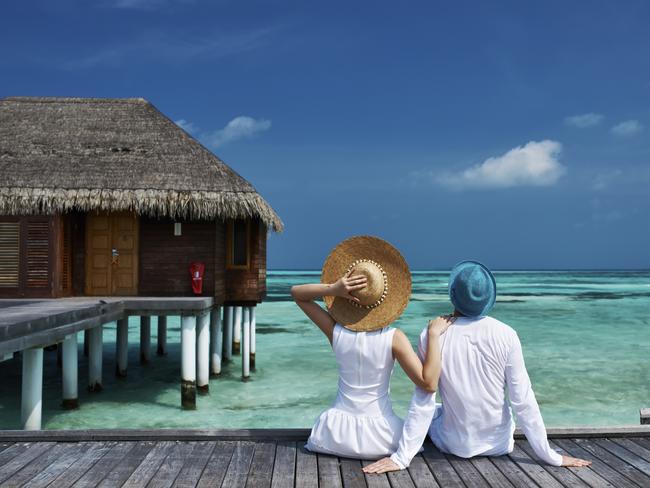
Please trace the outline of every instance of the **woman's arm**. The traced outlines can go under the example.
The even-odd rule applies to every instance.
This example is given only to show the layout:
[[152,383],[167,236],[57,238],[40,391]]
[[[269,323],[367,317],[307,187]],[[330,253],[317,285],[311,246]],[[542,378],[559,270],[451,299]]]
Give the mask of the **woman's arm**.
[[429,321],[428,330],[428,342],[425,360],[423,364],[413,349],[405,334],[399,329],[396,330],[393,338],[393,355],[414,384],[426,391],[431,393],[436,391],[441,369],[441,358],[439,344],[439,337],[456,319],[450,316],[442,316]]
[[335,322],[331,315],[313,300],[323,296],[338,296],[358,302],[358,298],[351,295],[350,292],[361,289],[366,286],[366,279],[365,275],[350,276],[353,270],[332,284],[312,284],[294,285],[291,289],[291,293],[296,303],[303,311],[321,330],[327,337],[331,344]]

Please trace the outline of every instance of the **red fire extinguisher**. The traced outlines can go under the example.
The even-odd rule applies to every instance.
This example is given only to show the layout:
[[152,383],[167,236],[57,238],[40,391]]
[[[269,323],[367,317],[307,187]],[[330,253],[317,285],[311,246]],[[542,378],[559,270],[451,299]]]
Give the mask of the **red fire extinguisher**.
[[191,279],[192,289],[195,295],[201,295],[202,291],[203,277],[205,268],[205,264],[202,262],[192,262],[189,268]]

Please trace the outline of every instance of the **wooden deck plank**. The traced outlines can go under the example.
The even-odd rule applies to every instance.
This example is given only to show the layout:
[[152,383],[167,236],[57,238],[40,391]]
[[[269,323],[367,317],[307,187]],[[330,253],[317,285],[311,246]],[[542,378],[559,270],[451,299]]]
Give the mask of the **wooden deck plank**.
[[[527,455],[565,487],[605,487],[610,488],[612,485],[589,469],[581,468],[568,468],[548,465],[536,459],[533,449],[527,441],[523,440],[517,440],[516,445],[520,447]],[[555,449],[560,449],[562,454],[568,454],[568,453],[549,440],[550,446]]]
[[645,438],[637,437],[633,437],[632,440],[636,443],[642,447],[647,450],[650,450],[650,438],[644,437]]
[[72,486],[75,488],[88,488],[98,486],[120,461],[137,446],[138,442],[116,442],[114,446],[82,475]]
[[122,486],[126,488],[144,487],[152,478],[159,469],[164,461],[171,453],[175,446],[175,443],[171,441],[162,441],[156,443],[126,480]]
[[456,471],[466,486],[489,486],[487,481],[473,464],[467,459],[448,454],[445,454],[445,456]]
[[295,483],[296,464],[297,446],[296,442],[288,441],[278,442],[276,447],[275,462],[273,468],[271,488],[278,488],[293,487]]
[[77,448],[77,444],[63,443],[57,443],[47,450],[24,465],[21,469],[17,471],[11,476],[3,481],[4,486],[20,486],[29,481],[38,474],[47,469],[59,459],[66,456]]
[[392,488],[414,488],[415,486],[408,470],[401,470],[397,471],[388,472],[387,474],[390,484]]
[[225,488],[230,488],[245,487],[255,448],[255,443],[248,441],[237,441],[232,456],[232,457],[224,478],[222,486]]
[[422,455],[430,470],[441,487],[460,488],[464,488],[465,486],[459,475],[444,454],[439,451],[436,447],[429,443],[425,443]]
[[[566,485],[561,483],[549,473],[532,458],[518,445],[520,441],[517,441],[512,452],[509,456],[514,463],[533,480],[536,485],[546,488],[561,488]],[[569,486],[587,486],[582,482]]]
[[[554,441],[554,444],[563,449],[565,454],[571,456],[590,460],[592,463],[589,468],[568,468],[582,479],[593,486],[592,482],[586,480],[590,473],[596,474],[605,481],[610,486],[615,486],[618,488],[627,488],[636,487],[636,485],[601,461],[577,445],[566,439],[558,439]],[[602,480],[597,482],[602,484]]]
[[96,463],[113,448],[116,442],[112,441],[108,442],[92,442],[90,447],[71,465],[50,484],[48,488],[59,488],[71,486],[80,478]]
[[297,449],[296,466],[296,477],[295,479],[296,487],[313,488],[318,488],[318,473],[317,454],[310,451],[304,448],[304,443],[298,443]]
[[206,466],[215,446],[215,442],[205,441],[193,442],[193,448],[187,457],[181,470],[171,486],[175,488],[193,488],[197,485],[198,481]]
[[194,447],[194,443],[181,441],[174,444],[171,450],[151,479],[147,485],[147,488],[167,488],[171,487],[179,473],[183,467],[187,458]]
[[650,462],[639,456],[627,449],[615,443],[609,439],[600,439],[595,441],[600,446],[606,449],[620,458],[625,462],[633,466],[643,473],[647,476],[650,476]]
[[16,442],[12,444],[12,445],[0,452],[0,476],[2,472],[2,467],[12,459],[28,449],[30,445],[32,445],[35,443],[21,442]]
[[646,461],[650,462],[650,450],[644,448],[630,439],[621,439],[611,438],[609,440],[623,447],[632,452]]
[[255,443],[255,448],[248,476],[246,483],[246,487],[253,488],[269,488],[271,485],[276,452],[276,443],[267,441]]
[[130,477],[133,472],[154,447],[157,443],[149,441],[141,441],[134,446],[112,466],[110,470],[98,485],[91,484],[87,486],[97,486],[101,488],[120,486]]
[[76,445],[69,446],[64,453],[56,455],[52,462],[44,469],[36,473],[26,484],[31,488],[42,488],[49,485],[69,468],[73,464],[87,451],[93,447],[85,443],[76,443]]
[[215,441],[212,453],[200,476],[199,480],[197,484],[197,488],[205,488],[212,487],[217,488],[221,486],[235,449],[236,441]]
[[535,482],[509,457],[509,456],[506,455],[502,456],[489,457],[490,462],[503,474],[509,482],[517,488],[529,488],[530,486],[534,486]]
[[36,458],[42,455],[55,446],[55,443],[47,442],[39,442],[32,445],[28,445],[26,449],[0,467],[0,482],[4,482]]
[[[390,488],[390,483],[386,474],[363,474],[368,488]],[[366,466],[371,464],[375,461],[366,460],[362,462],[362,466]]]
[[345,458],[340,458],[340,466],[342,482],[344,488],[367,488],[367,485],[364,474],[362,470],[362,464],[360,460]]
[[440,488],[440,485],[438,484],[421,454],[417,454],[413,459],[407,469],[416,488]]
[[482,456],[478,456],[472,458],[469,460],[480,473],[487,482],[488,486],[495,488],[513,488],[513,485],[503,474],[490,460],[488,457]]
[[589,439],[574,439],[573,442],[593,455],[597,457],[609,466],[629,479],[641,486],[650,486],[650,477],[632,465],[626,462],[621,458]]
[[0,442],[0,453],[6,449],[14,444],[14,442],[3,441],[5,442]]
[[335,488],[342,488],[342,484],[341,475],[339,467],[339,461],[337,457],[325,454],[321,454],[317,454],[318,464],[318,482],[320,487]]

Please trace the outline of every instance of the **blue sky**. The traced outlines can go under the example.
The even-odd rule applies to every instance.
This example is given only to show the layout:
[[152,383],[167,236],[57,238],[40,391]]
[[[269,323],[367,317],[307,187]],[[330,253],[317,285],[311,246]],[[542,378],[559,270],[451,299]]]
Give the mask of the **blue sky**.
[[338,241],[355,234],[376,234],[397,246],[414,269],[446,269],[461,259],[476,258],[496,269],[593,268],[650,268],[650,4],[644,1],[556,2],[312,2],[163,0],[29,1],[5,2],[0,20],[0,97],[18,95],[146,98],[200,140],[255,186],[283,218],[287,230],[268,239],[268,268],[319,268],[328,252]]

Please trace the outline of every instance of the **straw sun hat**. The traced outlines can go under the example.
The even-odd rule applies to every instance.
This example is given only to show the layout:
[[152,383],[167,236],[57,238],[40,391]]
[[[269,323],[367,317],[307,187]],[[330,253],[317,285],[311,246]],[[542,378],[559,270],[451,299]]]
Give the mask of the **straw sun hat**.
[[364,235],[349,238],[339,243],[330,253],[324,263],[321,276],[321,283],[332,284],[352,270],[351,276],[363,274],[367,277],[366,287],[350,292],[359,299],[360,303],[338,296],[325,296],[324,300],[329,312],[338,323],[353,331],[369,331],[383,328],[398,318],[407,306],[411,292],[411,276],[407,263],[399,251],[386,241],[377,237]]

